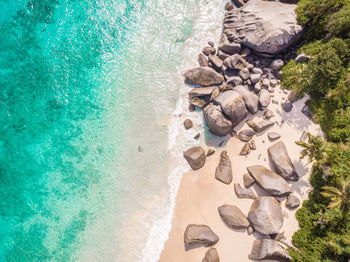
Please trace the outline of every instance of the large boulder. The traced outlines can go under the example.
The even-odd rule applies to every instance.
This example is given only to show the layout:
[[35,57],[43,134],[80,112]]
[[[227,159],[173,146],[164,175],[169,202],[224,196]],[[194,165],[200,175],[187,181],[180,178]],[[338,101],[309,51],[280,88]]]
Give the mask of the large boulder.
[[204,166],[204,165],[206,161],[206,156],[205,152],[203,148],[199,146],[191,148],[184,152],[183,156],[187,161],[193,170],[195,170],[199,169]]
[[219,241],[219,237],[213,232],[209,226],[203,225],[199,225],[191,224],[187,226],[187,227],[184,234],[184,241],[186,245],[186,246],[190,246],[194,245],[199,246],[210,246],[214,245]]
[[226,117],[223,113],[221,107],[218,105],[214,105],[212,103],[205,107],[203,112],[204,114],[205,119],[209,129],[213,134],[220,136],[224,136],[228,134],[232,129],[232,122],[228,119]]
[[241,70],[247,66],[248,64],[244,58],[243,58],[238,54],[233,54],[235,55],[230,56],[224,60],[224,65],[228,68],[234,70]]
[[251,253],[249,256],[249,259],[254,260],[271,260],[284,262],[291,261],[291,257],[289,256],[289,252],[280,245],[277,241],[270,239],[259,239],[261,240],[256,240],[254,241]]
[[257,184],[269,193],[274,196],[280,197],[289,195],[291,193],[291,189],[289,185],[283,178],[272,171],[263,166],[259,165],[257,165],[253,166],[247,167],[248,172],[255,180]]
[[224,81],[224,77],[220,74],[216,72],[213,68],[209,67],[199,67],[186,71],[184,75],[187,81],[191,84],[196,84],[204,86],[218,85],[222,83]]
[[287,152],[287,150],[285,145],[283,141],[280,141],[275,144],[269,147],[268,150],[269,159],[270,159],[272,166],[275,172],[284,178],[288,180],[297,181],[299,177],[291,160]]
[[209,248],[205,254],[205,256],[202,260],[202,262],[220,262],[220,260],[216,249],[214,248],[210,248],[210,250]]
[[247,218],[239,208],[235,206],[226,204],[219,207],[218,210],[219,213],[221,218],[227,226],[233,229],[244,229],[248,227],[249,226],[249,222]]
[[259,98],[254,93],[250,91],[245,87],[241,85],[237,85],[239,86],[235,86],[234,90],[241,94],[245,103],[246,106],[249,111],[254,114],[257,112],[258,108]]
[[247,217],[250,223],[255,230],[264,235],[271,235],[278,234],[283,224],[283,216],[281,207],[278,201],[274,197],[266,196],[262,196],[255,200],[254,201],[251,206]]
[[248,47],[256,52],[266,54],[277,54],[286,50],[300,39],[302,32],[302,27],[297,24],[295,11],[296,5],[286,5],[279,2],[275,2],[256,0],[250,0],[243,8],[230,10],[224,20],[224,29],[230,29],[230,35],[237,35],[236,39],[232,39],[237,42],[241,42],[241,44]]
[[229,90],[230,91],[223,92],[214,99],[215,102],[220,105],[223,110],[223,111],[227,117],[231,120],[233,126],[235,126],[247,116],[248,112],[245,105],[243,98],[237,91]]
[[220,161],[216,169],[215,174],[215,178],[220,181],[226,184],[230,184],[232,181],[233,177],[232,172],[232,168],[230,160],[227,154],[227,151],[223,151],[220,156]]

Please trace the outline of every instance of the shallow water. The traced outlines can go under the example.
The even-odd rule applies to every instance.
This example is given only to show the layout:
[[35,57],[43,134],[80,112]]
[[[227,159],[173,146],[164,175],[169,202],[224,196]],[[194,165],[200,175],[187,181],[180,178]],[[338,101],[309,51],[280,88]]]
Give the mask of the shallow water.
[[[182,132],[183,110],[187,105],[181,100],[188,88],[183,83],[181,71],[195,65],[197,54],[207,41],[218,35],[223,1],[181,0],[137,0],[133,1],[107,0],[99,1],[83,0],[79,1],[57,0],[8,1],[0,0],[0,6],[3,14],[0,19],[0,233],[0,261],[156,261],[169,230],[173,201],[181,175],[187,168],[181,156],[182,149],[199,142],[192,141],[195,130]],[[193,119],[200,131],[201,116],[197,115]]]

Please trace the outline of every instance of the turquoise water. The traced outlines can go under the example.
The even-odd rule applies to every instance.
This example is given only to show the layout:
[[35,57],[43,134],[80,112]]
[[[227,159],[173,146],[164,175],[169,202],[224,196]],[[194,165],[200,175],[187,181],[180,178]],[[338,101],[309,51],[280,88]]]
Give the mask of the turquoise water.
[[[169,163],[169,123],[177,102],[182,83],[177,70],[186,58],[184,50],[186,41],[190,38],[197,18],[196,11],[201,2],[196,0],[136,0],[130,1],[114,0],[34,0],[28,1],[0,0],[0,118],[0,261],[142,261],[142,253],[149,231],[158,208],[169,205],[169,192],[168,177],[171,167]],[[154,202],[155,196],[162,195],[161,202]]]

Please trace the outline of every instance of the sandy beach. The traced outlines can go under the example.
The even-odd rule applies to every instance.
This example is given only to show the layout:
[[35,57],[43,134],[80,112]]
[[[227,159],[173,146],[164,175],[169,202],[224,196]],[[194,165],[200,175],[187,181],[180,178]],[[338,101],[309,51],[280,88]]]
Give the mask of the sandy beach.
[[[321,135],[320,127],[305,116],[301,111],[307,98],[301,99],[295,102],[292,111],[288,113],[282,110],[280,103],[287,99],[289,93],[276,86],[272,99],[279,103],[271,103],[268,108],[276,115],[271,119],[275,125],[261,133],[255,134],[254,139],[258,150],[252,150],[250,154],[243,156],[239,155],[243,145],[236,135],[232,137],[228,135],[223,138],[215,138],[206,131],[201,144],[207,151],[210,147],[216,150],[215,154],[208,157],[204,167],[196,171],[191,171],[183,176],[176,199],[176,203],[172,223],[172,228],[161,255],[159,262],[185,261],[189,262],[202,260],[208,247],[201,247],[186,251],[184,244],[184,232],[188,224],[206,224],[219,236],[220,240],[215,246],[222,262],[239,261],[252,261],[248,259],[254,240],[260,238],[258,232],[250,235],[244,230],[233,230],[227,227],[220,218],[217,208],[225,203],[239,207],[246,216],[253,201],[252,199],[238,199],[234,190],[234,183],[240,183],[243,187],[243,174],[247,172],[246,167],[259,164],[271,169],[267,152],[269,146],[281,140],[285,143],[289,155],[300,178],[297,182],[287,182],[291,185],[292,193],[302,201],[306,199],[311,188],[308,182],[311,166],[306,159],[302,160],[299,159],[301,148],[294,142],[299,140],[305,130],[314,135]],[[233,174],[233,180],[231,184],[227,185],[215,179],[215,170],[219,162],[220,154],[223,150],[227,151],[232,164]],[[285,198],[281,203],[284,219],[283,227],[280,232],[284,232],[286,238],[285,242],[290,244],[293,233],[299,228],[295,215],[296,210],[290,210],[285,207]],[[262,119],[264,111],[260,111],[254,115],[248,115],[246,119],[251,119],[256,122]],[[279,133],[282,137],[270,142],[267,134],[273,131]],[[258,197],[267,194],[255,184],[252,188]],[[237,132],[249,126],[243,121],[233,129]],[[217,146],[224,141],[222,147]]]

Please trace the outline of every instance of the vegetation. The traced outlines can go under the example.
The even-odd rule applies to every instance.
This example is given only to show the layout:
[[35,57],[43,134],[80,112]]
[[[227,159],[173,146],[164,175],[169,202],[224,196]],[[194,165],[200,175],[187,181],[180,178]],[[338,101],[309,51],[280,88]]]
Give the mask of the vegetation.
[[325,134],[326,140],[309,134],[307,142],[301,141],[296,142],[303,148],[301,158],[308,157],[313,166],[310,182],[313,187],[308,200],[304,201],[302,206],[296,213],[300,228],[293,236],[292,241],[295,248],[289,250],[293,261],[313,262],[318,261],[332,261],[347,262],[350,258],[350,0],[299,0],[297,11],[298,22],[305,27],[304,44],[299,51],[312,58],[306,63],[297,63],[292,59],[283,69],[282,86],[292,90],[300,96],[307,94],[311,95],[307,105],[314,114],[314,118],[321,126]]

